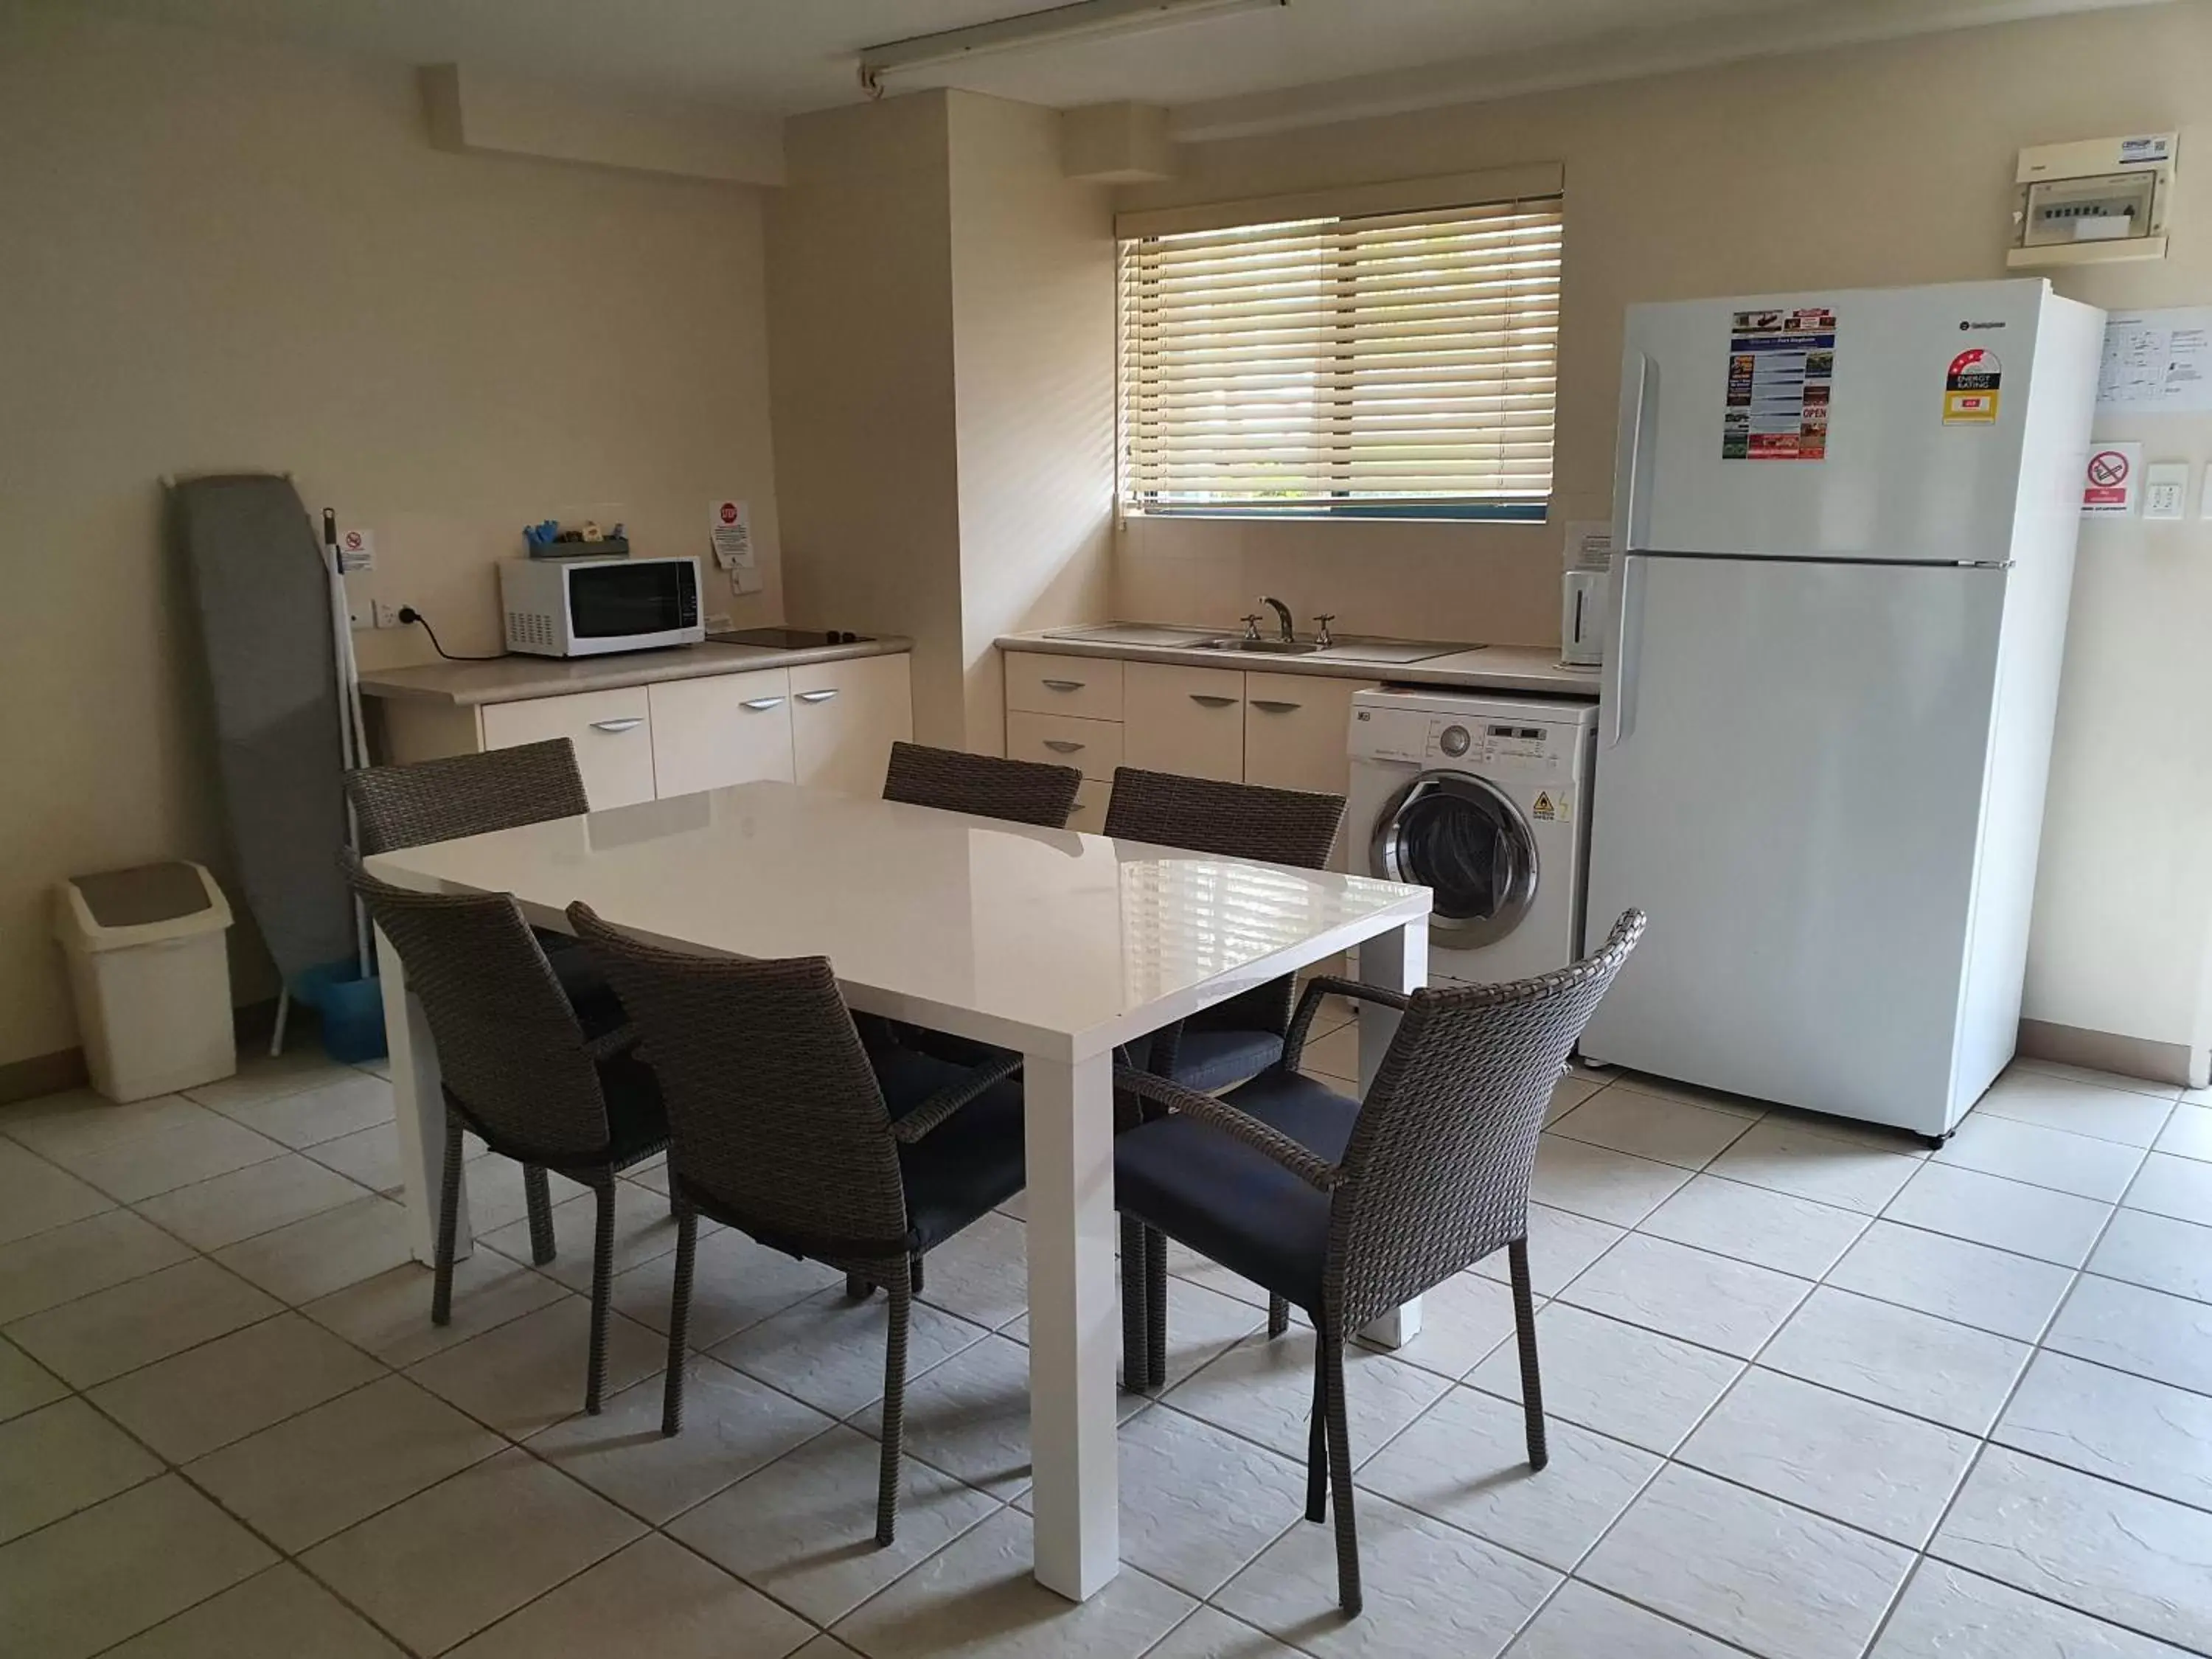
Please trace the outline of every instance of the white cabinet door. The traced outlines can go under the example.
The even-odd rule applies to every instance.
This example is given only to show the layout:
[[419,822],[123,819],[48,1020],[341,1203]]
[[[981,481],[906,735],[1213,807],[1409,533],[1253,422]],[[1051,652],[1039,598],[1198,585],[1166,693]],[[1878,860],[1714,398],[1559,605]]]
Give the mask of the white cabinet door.
[[671,796],[760,780],[794,781],[793,744],[788,672],[775,669],[659,683],[649,687],[653,755],[658,793]]
[[880,795],[892,743],[911,738],[912,720],[908,657],[896,654],[808,665],[790,670],[793,737],[796,780],[802,786],[822,787],[858,796]]
[[[1346,795],[1349,787],[1348,734],[1352,699],[1356,692],[1374,688],[1376,683],[1321,676],[1253,672],[1246,675],[1244,781],[1252,784]],[[1343,869],[1343,836],[1341,831],[1330,867]]]
[[564,737],[572,740],[591,807],[599,810],[653,799],[655,782],[647,688],[635,687],[488,705],[483,710],[483,746],[492,750]]
[[1246,675],[1240,671],[1132,662],[1125,664],[1123,762],[1133,768],[1234,781],[1243,780],[1244,769],[1244,706]]
[[1006,716],[1006,749],[1008,758],[1076,767],[1087,779],[1108,783],[1122,759],[1123,726],[1121,722],[1014,711]]

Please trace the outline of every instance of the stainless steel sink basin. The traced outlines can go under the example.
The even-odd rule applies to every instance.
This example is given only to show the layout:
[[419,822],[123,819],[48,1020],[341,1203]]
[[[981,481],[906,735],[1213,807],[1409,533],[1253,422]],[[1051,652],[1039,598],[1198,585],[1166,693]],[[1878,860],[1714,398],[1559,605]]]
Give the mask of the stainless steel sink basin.
[[1195,642],[1191,648],[1279,655],[1304,655],[1319,653],[1324,647],[1312,640],[1284,641],[1279,638],[1258,638],[1232,636],[1205,640]]
[[1252,637],[1173,624],[1135,623],[1115,623],[1048,630],[1044,637],[1133,647],[1197,650],[1266,656],[1325,656],[1334,659],[1381,665],[1412,664],[1483,647],[1468,643],[1401,640],[1361,635],[1340,635],[1326,647],[1310,637],[1285,641],[1278,635]]

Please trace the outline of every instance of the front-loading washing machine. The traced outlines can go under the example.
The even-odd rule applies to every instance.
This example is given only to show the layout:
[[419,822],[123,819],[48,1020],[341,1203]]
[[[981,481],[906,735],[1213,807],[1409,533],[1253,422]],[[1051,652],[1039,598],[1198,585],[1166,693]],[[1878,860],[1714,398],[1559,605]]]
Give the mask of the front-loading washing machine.
[[1587,808],[1598,717],[1595,704],[1486,693],[1389,688],[1357,693],[1350,721],[1351,777],[1348,833],[1354,870],[1431,888],[1435,897],[1430,927],[1431,978],[1473,982],[1504,981],[1562,969],[1581,955],[1588,844]]

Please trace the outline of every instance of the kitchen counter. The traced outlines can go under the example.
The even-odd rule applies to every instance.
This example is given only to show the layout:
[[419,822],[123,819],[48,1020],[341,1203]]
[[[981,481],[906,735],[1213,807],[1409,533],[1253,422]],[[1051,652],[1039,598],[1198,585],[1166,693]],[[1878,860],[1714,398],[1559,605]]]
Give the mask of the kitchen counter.
[[427,701],[457,707],[518,702],[707,677],[908,653],[914,642],[905,636],[884,636],[858,642],[793,648],[714,643],[574,659],[514,654],[483,661],[436,663],[365,673],[359,685],[363,696]]
[[[1287,655],[1062,637],[1042,631],[1000,636],[995,642],[1000,650],[1068,656],[1088,656],[1287,675],[1310,675],[1459,689],[1497,690],[1590,700],[1599,696],[1600,671],[1561,665],[1554,650],[1523,646],[1469,647],[1413,663],[1384,663],[1323,655]],[[1192,629],[1193,639],[1212,636],[1200,630]]]

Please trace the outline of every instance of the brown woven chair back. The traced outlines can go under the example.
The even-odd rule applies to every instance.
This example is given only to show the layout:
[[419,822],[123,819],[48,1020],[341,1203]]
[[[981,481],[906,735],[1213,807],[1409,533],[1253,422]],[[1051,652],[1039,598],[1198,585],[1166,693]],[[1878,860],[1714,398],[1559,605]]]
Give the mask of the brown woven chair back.
[[893,744],[883,793],[885,799],[1053,829],[1064,829],[1074,805],[1082,775],[1074,768],[986,756],[898,742]]
[[414,763],[357,769],[345,775],[346,793],[356,811],[360,848],[367,855],[586,813],[591,808],[570,741],[562,738]]
[[604,1151],[610,1139],[604,1095],[578,1019],[512,895],[428,895],[394,887],[371,876],[348,854],[347,878],[402,959],[409,988],[420,1000],[434,1036],[445,1088],[469,1116],[526,1161],[557,1166],[583,1163]]
[[1640,911],[1623,915],[1601,951],[1563,970],[1505,984],[1416,991],[1364,1102],[1341,1164],[1342,1176],[1334,1195],[1324,1297],[1339,1330],[1354,1330],[1526,1233],[1528,1194],[1547,1105],[1577,1041],[1645,927]]
[[580,902],[568,913],[578,933],[604,962],[610,981],[641,1033],[641,1055],[654,1070],[668,1110],[671,1170],[682,1189],[712,1216],[732,1221],[764,1243],[833,1262],[905,1255],[908,1224],[896,1148],[883,1095],[826,957],[749,961],[678,954],[618,933]]

